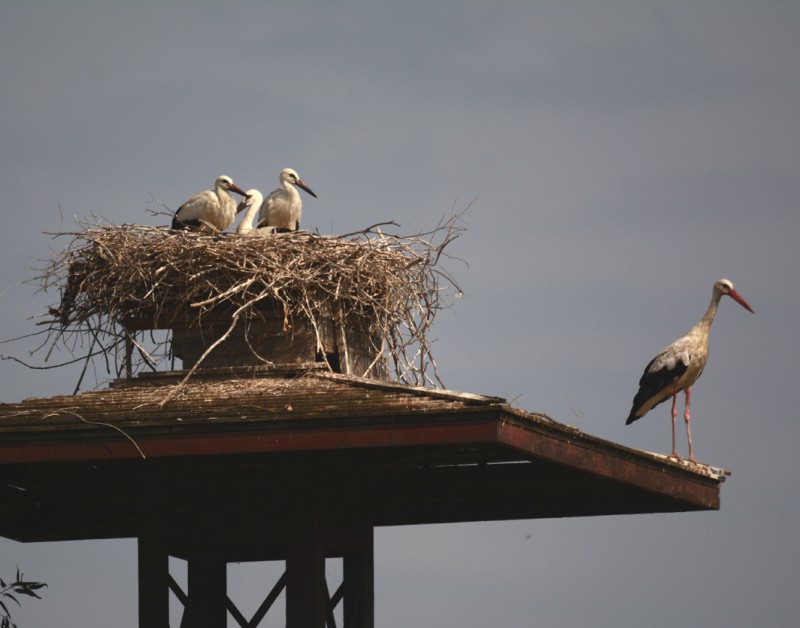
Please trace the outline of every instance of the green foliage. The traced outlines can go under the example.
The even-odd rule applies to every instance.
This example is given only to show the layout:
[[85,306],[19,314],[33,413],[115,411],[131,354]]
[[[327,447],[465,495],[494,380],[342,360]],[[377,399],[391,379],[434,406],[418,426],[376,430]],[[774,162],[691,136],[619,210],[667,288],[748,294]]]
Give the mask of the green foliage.
[[11,621],[11,615],[7,605],[4,600],[10,600],[21,606],[17,596],[23,595],[40,599],[42,598],[35,592],[47,586],[47,584],[38,582],[24,581],[22,572],[17,568],[14,582],[7,583],[0,577],[0,628],[18,628],[16,624]]

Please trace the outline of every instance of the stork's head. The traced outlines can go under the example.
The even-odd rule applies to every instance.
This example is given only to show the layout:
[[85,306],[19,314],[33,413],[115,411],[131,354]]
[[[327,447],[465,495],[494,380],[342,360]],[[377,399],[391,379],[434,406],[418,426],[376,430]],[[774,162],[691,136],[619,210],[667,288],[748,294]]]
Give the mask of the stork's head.
[[719,279],[714,286],[714,297],[718,299],[725,295],[729,296],[732,298],[745,308],[754,313],[754,311],[746,301],[739,294],[734,288],[733,283],[727,279]]
[[237,213],[251,207],[256,207],[260,208],[263,202],[263,195],[258,189],[250,189],[243,193],[242,201],[237,205]]
[[221,188],[227,191],[232,191],[243,196],[245,195],[245,192],[235,185],[230,176],[222,175],[217,178],[215,183],[215,187]]
[[280,174],[280,179],[281,183],[288,183],[300,187],[312,196],[316,198],[317,196],[300,178],[297,172],[290,168],[284,168]]

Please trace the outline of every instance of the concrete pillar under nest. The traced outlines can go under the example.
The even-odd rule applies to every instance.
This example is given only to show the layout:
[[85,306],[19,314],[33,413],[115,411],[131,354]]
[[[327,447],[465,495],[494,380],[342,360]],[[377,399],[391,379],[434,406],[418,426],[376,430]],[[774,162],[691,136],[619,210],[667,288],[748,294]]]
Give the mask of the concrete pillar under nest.
[[[175,358],[181,358],[184,370],[192,368],[201,360],[200,368],[242,367],[253,366],[300,367],[314,365],[329,368],[334,372],[387,380],[388,370],[381,337],[370,320],[358,314],[344,314],[344,305],[318,313],[314,320],[298,316],[289,317],[280,303],[264,299],[258,307],[232,325],[232,312],[217,308],[200,316],[191,311],[161,312],[155,317],[123,319],[122,324],[130,334],[146,330],[169,329],[172,333],[172,353]],[[226,338],[204,357],[205,351],[227,334]]]

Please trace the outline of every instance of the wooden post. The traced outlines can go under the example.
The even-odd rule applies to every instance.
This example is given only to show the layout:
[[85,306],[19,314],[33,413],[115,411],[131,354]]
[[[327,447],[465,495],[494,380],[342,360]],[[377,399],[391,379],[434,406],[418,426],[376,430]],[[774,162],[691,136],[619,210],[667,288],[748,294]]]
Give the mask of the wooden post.
[[227,628],[227,594],[226,561],[220,556],[203,552],[192,553],[187,562],[188,588],[188,598],[189,606],[185,610],[181,628]]
[[295,511],[293,518],[293,524],[288,532],[286,547],[286,574],[287,578],[286,597],[286,628],[324,628],[325,624],[327,600],[327,590],[325,578],[325,553],[318,519],[311,506]]
[[168,553],[161,537],[156,532],[147,532],[138,537],[138,588],[139,628],[169,628],[169,587],[168,582],[169,572]]
[[348,628],[374,628],[374,530],[372,520],[365,518],[356,524],[359,546],[358,551],[346,553],[343,558],[344,594],[344,625]]

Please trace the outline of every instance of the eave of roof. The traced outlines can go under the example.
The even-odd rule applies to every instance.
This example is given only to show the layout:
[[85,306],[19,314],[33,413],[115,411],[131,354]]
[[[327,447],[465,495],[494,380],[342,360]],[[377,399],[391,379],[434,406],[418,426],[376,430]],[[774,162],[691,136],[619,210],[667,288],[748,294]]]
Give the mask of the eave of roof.
[[[108,482],[135,485],[144,468],[164,476],[151,487],[155,497],[162,490],[159,483],[179,476],[187,500],[209,491],[206,499],[228,500],[224,492],[214,496],[210,477],[236,477],[239,484],[257,492],[276,475],[285,479],[299,468],[317,478],[336,468],[347,469],[353,486],[335,487],[348,499],[362,490],[371,495],[377,526],[427,522],[712,509],[719,508],[720,469],[681,463],[594,437],[542,415],[512,408],[501,398],[400,385],[312,371],[302,375],[256,373],[248,377],[191,380],[179,395],[162,406],[170,387],[128,381],[108,390],[0,405],[0,503],[7,499],[8,529],[0,532],[24,540],[48,538],[87,538],[134,534],[133,513],[121,523],[101,525],[96,515],[66,534],[54,523],[26,533],[34,502],[53,501],[55,512],[67,507],[72,517],[85,517],[58,492],[73,490],[66,478],[75,473],[75,486],[89,492],[88,484],[97,483],[98,496],[91,499],[110,513],[128,508],[125,497],[104,486]],[[263,474],[251,470],[267,464]]]

